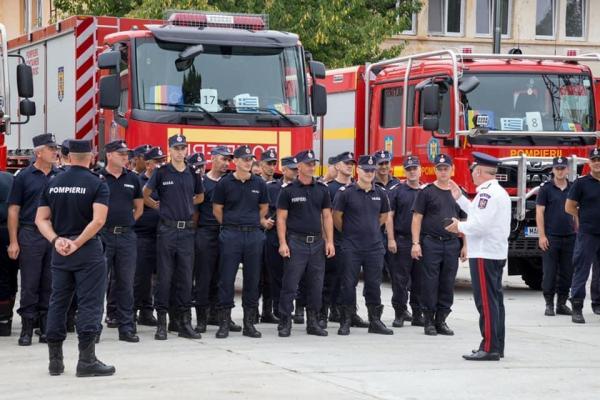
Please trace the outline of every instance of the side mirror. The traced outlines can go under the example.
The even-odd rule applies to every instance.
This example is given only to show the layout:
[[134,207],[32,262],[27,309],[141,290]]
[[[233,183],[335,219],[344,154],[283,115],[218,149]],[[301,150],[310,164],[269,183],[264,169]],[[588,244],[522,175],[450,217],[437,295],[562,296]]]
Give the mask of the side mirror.
[[324,79],[326,76],[326,70],[324,64],[320,62],[316,61],[310,61],[309,65],[311,74],[315,79]]
[[312,89],[311,104],[312,114],[318,117],[326,115],[327,111],[327,94],[326,89],[323,85],[317,84],[313,84]]
[[20,101],[19,106],[19,114],[27,117],[34,116],[36,115],[36,109],[35,102],[32,101],[28,99],[24,99]]
[[17,64],[17,88],[18,96],[22,98],[30,98],[34,96],[33,84],[32,69],[30,65],[24,64]]
[[423,130],[433,132],[437,131],[439,128],[439,119],[437,115],[428,115],[423,118],[422,124],[423,126]]
[[459,79],[459,84],[458,88],[461,93],[467,94],[471,92],[476,89],[479,85],[480,83],[479,79],[475,76],[470,76]]
[[120,77],[117,75],[109,75],[101,78],[99,88],[99,103],[101,108],[109,109],[114,110],[118,109],[120,105],[120,95],[121,90],[120,85]]
[[422,94],[423,98],[423,113],[427,116],[432,115],[436,115],[436,116],[440,114],[439,90],[439,86],[436,84],[432,84],[423,88]]
[[103,69],[118,69],[120,63],[121,55],[119,51],[114,50],[112,51],[104,52],[98,56],[98,68]]

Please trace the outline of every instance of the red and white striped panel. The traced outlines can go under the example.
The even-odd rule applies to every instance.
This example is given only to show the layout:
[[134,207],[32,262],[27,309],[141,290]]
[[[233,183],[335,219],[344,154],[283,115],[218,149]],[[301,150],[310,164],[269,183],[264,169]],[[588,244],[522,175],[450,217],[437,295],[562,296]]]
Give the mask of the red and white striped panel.
[[96,131],[96,101],[95,97],[96,79],[96,74],[95,61],[97,45],[96,30],[96,19],[92,17],[79,21],[76,30],[76,139],[93,139]]

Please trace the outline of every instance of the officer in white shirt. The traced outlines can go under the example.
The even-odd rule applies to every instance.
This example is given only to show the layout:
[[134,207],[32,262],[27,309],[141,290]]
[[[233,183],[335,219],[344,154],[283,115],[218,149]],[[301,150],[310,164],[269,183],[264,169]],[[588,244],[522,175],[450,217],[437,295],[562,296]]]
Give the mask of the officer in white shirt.
[[467,360],[478,361],[496,361],[504,356],[505,316],[502,287],[502,272],[508,253],[508,241],[511,217],[511,202],[508,194],[495,178],[500,161],[494,157],[483,153],[473,152],[474,162],[472,170],[472,178],[477,187],[477,195],[470,203],[461,193],[456,185],[453,190],[458,204],[468,214],[466,222],[455,219],[446,229],[451,232],[464,234],[466,238],[472,285],[475,302],[480,316],[479,326],[483,339],[478,349],[462,357]]

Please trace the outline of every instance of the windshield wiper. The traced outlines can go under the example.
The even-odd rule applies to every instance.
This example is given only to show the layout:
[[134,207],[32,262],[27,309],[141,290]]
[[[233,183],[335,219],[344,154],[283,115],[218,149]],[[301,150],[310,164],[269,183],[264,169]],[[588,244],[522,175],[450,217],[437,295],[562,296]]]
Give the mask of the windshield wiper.
[[194,108],[198,110],[206,115],[218,124],[220,125],[222,124],[221,120],[201,106],[196,104],[191,104],[169,103],[161,103],[145,102],[144,105],[154,105],[174,107],[181,107]]
[[237,111],[243,110],[247,110],[248,112],[257,111],[271,113],[272,115],[276,115],[285,120],[289,123],[297,127],[299,124],[298,122],[290,118],[285,114],[278,110],[274,108],[254,107],[238,107],[230,105],[225,105],[223,109],[229,109]]

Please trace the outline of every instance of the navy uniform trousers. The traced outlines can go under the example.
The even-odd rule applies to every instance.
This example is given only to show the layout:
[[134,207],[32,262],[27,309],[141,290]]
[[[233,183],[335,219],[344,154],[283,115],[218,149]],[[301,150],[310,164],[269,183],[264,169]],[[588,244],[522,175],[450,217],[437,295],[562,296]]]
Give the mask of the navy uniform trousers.
[[573,258],[575,239],[575,235],[559,236],[548,235],[549,248],[542,253],[543,271],[542,289],[544,295],[548,295],[552,296],[557,293],[560,296],[568,296],[572,280],[573,270]]
[[137,250],[136,265],[133,290],[134,292],[134,305],[136,310],[154,310],[152,275],[156,273],[157,259],[157,242],[156,235],[141,235],[137,234]]
[[0,324],[7,323],[12,320],[15,298],[18,288],[18,265],[17,261],[13,260],[8,257],[7,248],[9,244],[8,231],[5,223],[0,225]]
[[409,290],[410,292],[410,305],[413,310],[420,310],[420,287],[421,283],[420,276],[422,268],[422,264],[420,260],[416,260],[411,257],[412,242],[411,237],[396,235],[397,250],[396,254],[387,252],[388,262],[388,271],[390,275],[392,288],[392,305],[396,308],[406,309],[406,306],[409,301]]
[[422,236],[421,243],[423,257],[422,257],[421,292],[421,306],[423,311],[435,312],[439,311],[450,312],[454,297],[454,285],[456,276],[458,269],[458,260],[460,253],[460,241],[456,238],[452,238],[448,240],[441,240],[426,236]]
[[340,304],[348,306],[356,305],[356,287],[358,283],[360,272],[362,266],[364,285],[363,294],[367,306],[381,304],[381,290],[382,276],[384,264],[384,257],[385,251],[380,249],[369,251],[362,251],[349,248],[343,246],[342,253],[342,259],[344,264],[342,272],[340,295]]
[[306,307],[315,311],[319,311],[322,303],[322,295],[325,270],[325,264],[324,241],[321,237],[314,237],[313,243],[307,243],[306,240],[291,236],[287,238],[291,257],[284,259],[284,261],[281,296],[280,297],[279,310],[280,314],[290,316],[293,310],[293,301],[296,297],[300,283],[304,279],[304,288]]
[[482,340],[479,349],[488,352],[494,352],[503,353],[505,340],[505,312],[502,287],[502,273],[506,260],[496,260],[476,258],[470,258],[469,263],[472,286],[476,307],[480,315],[479,323]]
[[168,312],[170,307],[174,310],[180,312],[188,311],[192,304],[192,286],[194,259],[194,230],[190,228],[180,229],[159,224],[157,235],[157,277],[155,301],[156,312]]
[[193,295],[195,306],[204,308],[214,304],[214,299],[211,292],[213,284],[218,279],[219,257],[219,239],[220,227],[216,225],[214,226],[201,226],[197,228],[195,235],[195,249],[196,253],[194,269],[194,282]]
[[[341,245],[341,240],[336,238],[337,232],[334,236],[335,256],[331,258],[326,259],[326,265],[323,290],[323,304],[330,306],[334,306],[340,304],[340,299],[341,279],[343,274],[344,264]],[[356,304],[356,298],[354,302]]]
[[20,248],[19,260],[21,279],[21,288],[20,307],[17,312],[24,318],[34,319],[47,312],[51,291],[51,272],[50,268],[51,262],[52,246],[39,232],[36,227],[27,225],[22,225],[19,230],[18,235],[18,240]]
[[278,312],[279,308],[280,296],[282,288],[282,280],[284,261],[279,252],[279,242],[275,226],[270,230],[266,231],[265,249],[264,258],[265,261],[264,266],[268,271],[268,276],[270,280],[269,284],[270,294],[266,297],[263,288],[263,302],[266,301],[271,300],[273,304],[273,311]]
[[252,228],[241,230],[234,227],[223,227],[219,236],[220,261],[219,274],[219,301],[218,308],[223,309],[234,308],[235,280],[240,263],[243,263],[243,281],[242,304],[243,308],[254,308],[258,306],[259,292],[259,285],[263,258],[264,242],[265,238],[262,229]]
[[114,301],[114,316],[117,320],[119,325],[119,332],[124,333],[134,331],[134,283],[136,268],[137,240],[135,232],[130,229],[122,233],[117,233],[111,232],[107,229],[103,229],[101,235],[104,246],[107,268],[110,279],[110,286],[108,292],[108,299]]
[[79,340],[84,342],[96,337],[101,331],[101,324],[104,298],[106,291],[107,270],[101,242],[98,238],[92,238],[73,254],[65,257],[53,251],[51,268],[52,276],[52,290],[49,307],[46,334],[48,342],[60,342],[66,338],[66,316],[74,294],[77,296],[78,307],[76,325]]
[[586,296],[586,283],[589,277],[590,271],[593,264],[591,288],[590,286],[592,305],[600,307],[600,235],[595,235],[579,232],[576,239],[573,259],[574,269],[571,287],[571,299],[583,300]]

